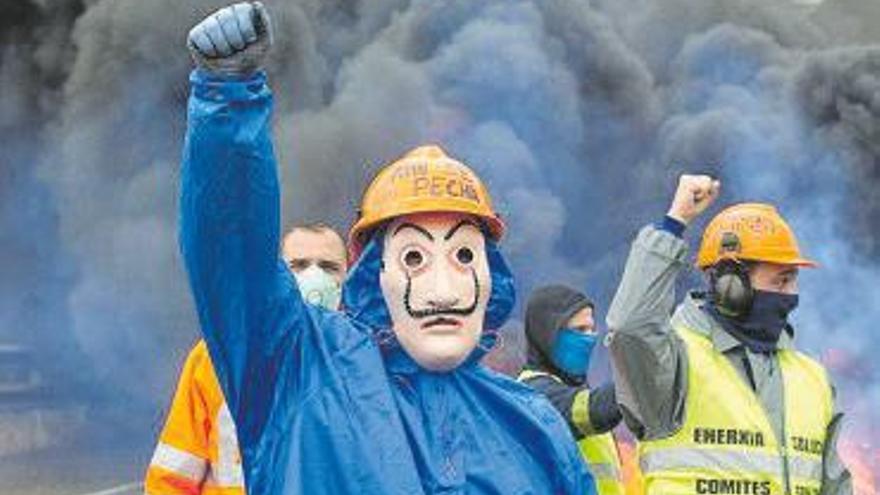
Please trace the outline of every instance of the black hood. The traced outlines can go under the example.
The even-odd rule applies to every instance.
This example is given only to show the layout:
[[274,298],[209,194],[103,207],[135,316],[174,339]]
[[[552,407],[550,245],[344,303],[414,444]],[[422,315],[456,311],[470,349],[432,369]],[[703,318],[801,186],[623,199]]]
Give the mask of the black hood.
[[526,307],[525,322],[525,332],[528,344],[528,367],[549,371],[560,377],[570,378],[553,364],[552,357],[552,348],[557,333],[574,314],[586,307],[594,307],[593,302],[581,292],[563,285],[548,285],[536,289],[531,293]]

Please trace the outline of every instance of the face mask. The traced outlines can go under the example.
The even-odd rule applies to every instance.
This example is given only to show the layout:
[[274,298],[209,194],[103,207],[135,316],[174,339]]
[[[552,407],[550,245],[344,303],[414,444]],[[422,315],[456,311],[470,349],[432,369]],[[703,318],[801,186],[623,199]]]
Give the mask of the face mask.
[[576,330],[568,328],[562,328],[557,333],[556,339],[553,350],[553,360],[556,366],[566,373],[575,376],[581,376],[586,375],[588,369],[592,351],[598,339],[597,334],[589,334]]
[[298,273],[294,273],[302,297],[305,302],[332,310],[338,309],[341,296],[341,288],[334,278],[316,265],[311,265],[306,269]]
[[383,266],[379,279],[383,297],[390,316],[395,338],[407,355],[424,369],[436,372],[450,371],[463,363],[477,346],[483,331],[483,323],[492,284],[486,252],[484,234],[466,215],[456,214],[427,213],[408,215],[392,222],[388,227],[383,250]]
[[747,317],[743,320],[736,320],[723,317],[721,321],[725,329],[750,349],[757,352],[767,352],[775,349],[779,338],[782,332],[788,325],[788,316],[798,305],[798,295],[755,290],[751,309]]

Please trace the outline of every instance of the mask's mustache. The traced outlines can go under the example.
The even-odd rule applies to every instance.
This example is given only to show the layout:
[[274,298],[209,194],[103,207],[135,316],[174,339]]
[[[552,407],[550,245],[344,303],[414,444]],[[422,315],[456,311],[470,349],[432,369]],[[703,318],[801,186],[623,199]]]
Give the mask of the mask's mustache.
[[469,306],[462,308],[442,308],[414,309],[411,304],[412,280],[408,273],[406,275],[407,283],[404,296],[404,302],[407,313],[413,318],[419,319],[427,317],[448,315],[451,316],[467,316],[475,311],[479,300],[480,284],[474,269],[470,268],[474,285],[474,297],[472,302]]

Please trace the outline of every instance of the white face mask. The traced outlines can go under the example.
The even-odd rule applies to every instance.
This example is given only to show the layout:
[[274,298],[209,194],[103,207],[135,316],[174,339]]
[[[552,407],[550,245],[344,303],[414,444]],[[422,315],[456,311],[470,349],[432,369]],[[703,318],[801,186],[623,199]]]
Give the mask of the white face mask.
[[338,309],[341,297],[341,288],[334,277],[323,270],[315,264],[300,272],[294,274],[302,297],[305,302],[332,310]]
[[391,318],[394,332],[403,349],[423,368],[433,371],[449,371],[461,364],[478,344],[491,287],[491,282],[483,233],[467,215],[434,213],[409,215],[392,222],[387,231],[383,258],[384,268],[380,275],[380,283]]

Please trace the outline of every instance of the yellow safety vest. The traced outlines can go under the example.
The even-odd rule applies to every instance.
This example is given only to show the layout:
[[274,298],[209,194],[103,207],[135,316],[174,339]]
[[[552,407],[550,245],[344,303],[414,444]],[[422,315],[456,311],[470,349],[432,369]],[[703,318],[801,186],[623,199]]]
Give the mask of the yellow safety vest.
[[621,464],[616,443],[611,433],[598,434],[586,436],[579,441],[578,445],[582,455],[587,462],[596,482],[597,491],[599,495],[624,495]]
[[817,362],[794,350],[777,351],[784,387],[784,439],[777,438],[759,398],[743,380],[726,357],[715,349],[707,336],[686,328],[678,330],[686,345],[688,360],[688,387],[684,424],[678,432],[664,439],[639,442],[639,457],[647,493],[661,495],[698,494],[783,495],[787,479],[790,495],[814,495],[820,492],[823,452],[827,427],[833,415],[832,391],[824,370]]
[[[591,473],[595,479],[598,495],[624,495],[621,463],[617,446],[612,433],[603,433],[586,436],[578,442],[579,450],[586,461]],[[572,414],[575,424],[584,424],[589,421],[589,411],[588,407],[589,391],[585,390],[576,394],[572,408]],[[531,370],[523,370],[519,376],[520,381],[539,376],[546,376],[560,381],[558,377],[546,372]]]

